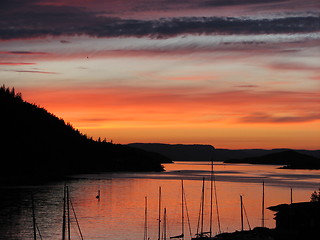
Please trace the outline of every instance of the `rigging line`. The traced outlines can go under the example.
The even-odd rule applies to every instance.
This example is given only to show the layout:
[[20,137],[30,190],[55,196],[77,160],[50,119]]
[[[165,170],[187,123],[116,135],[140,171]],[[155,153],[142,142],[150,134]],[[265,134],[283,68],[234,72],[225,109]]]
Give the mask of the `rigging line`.
[[42,240],[42,236],[40,230],[38,226],[38,224],[36,224],[36,227],[39,234],[41,240]]
[[83,240],[83,237],[80,227],[77,216],[76,215],[73,205],[71,199],[70,200],[69,199],[72,210],[74,214],[75,219],[77,224],[78,229],[81,239]]
[[159,202],[158,217],[158,240],[160,240],[161,236],[161,185],[159,188]]
[[184,199],[185,205],[184,203],[186,211],[186,212],[188,223],[189,229],[190,237],[192,237],[191,227],[189,215],[188,210],[187,204],[185,190],[183,193]]
[[243,202],[242,195],[240,195],[240,208],[241,222],[241,231],[245,230],[244,229],[243,218],[243,205],[244,207]]
[[[200,218],[202,209],[202,205],[200,200],[200,205],[198,217],[197,226],[197,232],[196,230],[197,233],[195,234],[199,235],[200,222]],[[201,198],[202,200],[202,195]]]
[[[72,223],[74,222],[71,222],[71,232],[74,233],[73,235],[77,234],[76,235],[77,239],[81,239],[81,237],[78,231],[76,230],[78,230],[76,226],[73,224]],[[73,239],[75,239],[75,236],[73,236]]]
[[243,208],[245,215],[246,219],[249,229],[250,231],[251,229],[251,228],[247,214],[246,209],[242,201],[243,207]]
[[203,182],[202,193],[202,202],[201,217],[201,235],[203,234],[204,220],[204,209],[205,193],[205,178],[203,178]]
[[264,182],[263,180],[263,184],[262,197],[262,227],[264,227],[264,193],[265,195],[264,188]]
[[213,171],[212,174],[214,186],[215,200],[216,206],[216,210],[217,216],[218,226],[219,234],[221,234],[221,226],[219,213],[218,200],[217,193],[216,184],[215,175]]
[[210,184],[210,215],[209,230],[210,234],[209,236],[211,239],[212,235],[212,230],[213,214],[213,186],[213,159],[212,159],[211,163],[211,167]]
[[181,202],[182,200],[181,205],[182,203],[181,209],[181,213],[182,217],[181,217],[182,219],[181,220],[182,224],[181,222],[182,239],[184,239],[184,189],[183,178],[181,181]]

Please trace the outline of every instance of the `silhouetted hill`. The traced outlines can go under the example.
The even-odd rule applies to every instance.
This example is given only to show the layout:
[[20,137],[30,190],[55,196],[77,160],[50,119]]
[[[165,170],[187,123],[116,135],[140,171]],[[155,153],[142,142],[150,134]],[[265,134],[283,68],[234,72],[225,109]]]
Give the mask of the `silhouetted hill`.
[[193,145],[173,144],[150,143],[132,143],[127,145],[130,146],[142,149],[147,151],[159,153],[173,160],[180,161],[178,160],[191,161],[198,161],[196,160],[208,161],[212,160],[213,155],[214,147],[210,145],[201,145],[197,144]]
[[268,154],[263,156],[255,157],[240,159],[231,159],[224,162],[229,163],[241,163],[260,164],[283,165],[285,166],[282,168],[299,169],[320,169],[320,159],[300,153],[296,151],[292,150],[286,150],[284,151]]
[[[273,149],[269,150],[261,149],[242,149],[236,150],[215,148],[210,145],[204,145],[196,144],[192,145],[176,144],[149,143],[132,143],[127,145],[148,151],[153,152],[160,153],[165,156],[175,161],[211,161],[212,159],[215,161],[225,161],[229,160],[249,158],[254,157],[258,157],[274,153],[282,152],[291,149]],[[320,158],[320,150],[295,150],[295,151],[306,155],[315,157]]]
[[220,149],[216,148],[214,151],[214,159],[217,161],[225,161],[231,159],[242,159],[246,158],[263,156],[268,154],[282,152],[288,150],[293,150],[300,153],[318,158],[320,158],[320,151],[318,150],[298,150],[281,148],[268,150],[264,149],[240,149],[236,150],[224,149]]
[[33,104],[23,101],[20,93],[16,94],[14,90],[2,86],[0,89],[0,109],[1,143],[0,147],[1,151],[0,155],[1,163],[0,184],[20,183],[22,181],[30,182],[41,180],[56,179],[64,176],[68,174],[109,171],[162,171],[161,162],[169,162],[169,159],[159,154],[147,152],[139,149],[103,141],[95,141],[80,132],[67,123],[62,119]]

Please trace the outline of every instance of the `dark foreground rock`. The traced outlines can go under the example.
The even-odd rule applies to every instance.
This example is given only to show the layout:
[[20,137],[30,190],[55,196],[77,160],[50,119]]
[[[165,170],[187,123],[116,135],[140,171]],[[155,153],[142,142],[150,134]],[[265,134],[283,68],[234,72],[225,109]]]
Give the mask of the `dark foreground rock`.
[[273,229],[258,227],[252,230],[244,231],[238,231],[231,233],[223,233],[216,236],[215,237],[214,239],[217,240],[276,240],[275,235],[275,230]]

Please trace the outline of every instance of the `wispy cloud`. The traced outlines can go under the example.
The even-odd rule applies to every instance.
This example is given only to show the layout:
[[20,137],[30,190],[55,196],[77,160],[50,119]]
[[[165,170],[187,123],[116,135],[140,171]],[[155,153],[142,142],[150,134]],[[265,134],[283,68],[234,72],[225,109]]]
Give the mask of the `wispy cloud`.
[[21,65],[34,65],[37,63],[33,63],[19,62],[0,62],[0,65],[14,66]]
[[[84,8],[68,6],[57,6],[39,5],[37,1],[31,1],[27,4],[20,1],[15,1],[10,4],[6,0],[4,6],[0,12],[1,16],[0,25],[0,39],[6,39],[29,38],[51,36],[66,36],[85,35],[95,37],[125,37],[129,36],[140,37],[163,38],[186,34],[197,35],[226,34],[261,34],[315,32],[320,30],[319,22],[320,16],[303,16],[276,18],[266,19],[258,18],[214,17],[188,17],[166,18],[151,20],[124,19],[102,15],[100,11],[89,11]],[[211,4],[223,4],[221,1],[212,1]],[[225,4],[234,5],[234,1],[229,1]],[[251,3],[254,1],[245,1],[242,3]],[[208,0],[205,4],[210,4]],[[18,3],[23,3],[20,7]]]
[[239,119],[240,122],[247,123],[300,123],[313,121],[318,120],[320,120],[320,114],[311,114],[295,115],[284,114],[281,116],[274,115],[265,113],[255,113],[243,117]]
[[205,1],[200,1],[202,5],[207,6],[225,6],[244,5],[250,5],[255,4],[253,5],[266,4],[284,2],[288,2],[291,0],[207,0]]
[[320,65],[318,66],[314,66],[303,63],[274,63],[269,65],[270,68],[280,70],[298,71],[316,71],[320,72]]
[[15,55],[45,55],[49,53],[44,52],[40,52],[24,51],[0,51],[0,54]]
[[[91,16],[92,21],[86,24],[75,22],[63,25],[61,24],[67,20],[62,19],[59,25],[55,19],[48,19],[48,22],[43,24],[43,26],[36,27],[35,25],[42,25],[34,23],[34,19],[26,19],[23,25],[18,26],[14,25],[9,22],[7,24],[12,28],[0,29],[1,39],[28,38],[50,36],[60,36],[67,35],[71,36],[78,35],[86,35],[94,37],[147,37],[164,38],[187,34],[196,35],[225,34],[263,34],[309,32],[315,32],[320,30],[319,21],[320,17],[296,17],[281,19],[251,19],[229,18],[208,17],[198,18],[194,17],[190,18],[176,18],[147,21],[126,19],[127,20],[120,19],[106,18],[96,19]],[[15,31],[10,29],[15,27]],[[56,26],[50,28],[47,26]],[[84,16],[78,17],[85,18]]]
[[13,72],[26,73],[31,73],[46,74],[59,74],[56,72],[49,72],[45,71],[31,70],[16,70]]
[[72,43],[70,41],[64,40],[60,40],[60,44],[61,43],[67,44],[65,43]]
[[239,85],[234,87],[241,88],[255,88],[260,87],[258,85],[248,84],[246,85]]

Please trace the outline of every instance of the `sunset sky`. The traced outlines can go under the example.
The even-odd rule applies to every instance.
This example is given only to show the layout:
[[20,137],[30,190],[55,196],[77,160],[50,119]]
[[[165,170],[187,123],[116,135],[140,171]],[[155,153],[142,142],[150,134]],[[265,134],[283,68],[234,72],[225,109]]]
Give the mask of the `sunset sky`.
[[0,83],[21,92],[24,100],[37,104],[65,120],[89,136],[105,138],[116,143],[151,142],[193,144],[210,144],[218,148],[240,149],[245,148],[271,148],[320,149],[320,1],[313,0],[65,0],[0,0]]

